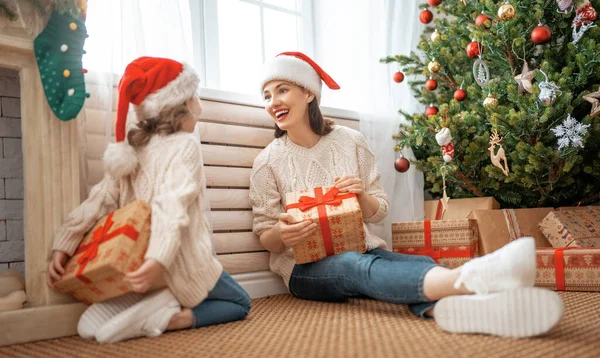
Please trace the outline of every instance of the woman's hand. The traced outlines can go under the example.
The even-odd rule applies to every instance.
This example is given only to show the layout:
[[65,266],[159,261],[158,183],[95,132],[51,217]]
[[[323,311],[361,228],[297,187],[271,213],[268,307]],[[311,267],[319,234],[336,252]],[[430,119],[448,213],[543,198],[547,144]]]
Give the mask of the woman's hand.
[[363,214],[363,218],[370,218],[378,212],[380,204],[378,200],[366,192],[365,184],[359,176],[355,174],[350,175],[346,175],[336,179],[335,186],[339,189],[341,193],[347,193],[347,192],[356,194],[360,206]]
[[51,261],[49,265],[47,283],[49,287],[53,288],[56,281],[60,280],[62,276],[65,272],[64,266],[69,256],[64,252],[58,251],[54,251],[52,255]]
[[341,193],[347,193],[347,192],[356,194],[360,199],[365,193],[365,187],[364,183],[356,173],[351,175],[346,175],[336,179],[335,185]]
[[279,236],[281,240],[286,247],[291,247],[307,239],[317,229],[318,225],[309,220],[307,220],[297,223],[291,215],[287,213],[280,214],[278,223],[274,227],[275,234]]
[[163,265],[156,261],[152,259],[147,259],[136,271],[126,274],[124,281],[130,283],[131,287],[134,292],[145,293],[151,286],[154,283],[160,278],[162,274],[165,269]]

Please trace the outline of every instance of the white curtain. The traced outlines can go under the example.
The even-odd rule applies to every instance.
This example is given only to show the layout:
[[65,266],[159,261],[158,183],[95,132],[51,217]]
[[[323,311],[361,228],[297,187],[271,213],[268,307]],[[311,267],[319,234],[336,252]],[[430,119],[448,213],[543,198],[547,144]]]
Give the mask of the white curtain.
[[168,57],[193,64],[191,20],[189,0],[88,0],[86,26],[89,37],[86,39],[84,48],[87,53],[83,57],[83,67],[89,71],[86,77],[86,85],[92,97],[86,101],[85,110],[78,115],[79,131],[81,140],[82,186],[81,196],[85,198],[89,189],[87,152],[90,145],[98,146],[100,142],[108,143],[114,131],[113,126],[116,114],[109,109],[117,103],[115,87],[127,64],[136,58],[142,56]]
[[[341,91],[324,91],[323,102],[325,106],[355,110],[360,113],[360,129],[377,159],[382,176],[382,184],[390,199],[390,213],[383,223],[373,228],[391,246],[391,222],[423,220],[423,174],[412,167],[405,173],[396,173],[393,163],[397,156],[393,149],[395,145],[392,135],[398,131],[398,124],[405,120],[396,112],[400,108],[410,113],[425,109],[414,99],[406,80],[400,84],[393,82],[392,77],[398,69],[397,65],[386,65],[379,63],[379,59],[388,55],[407,54],[416,47],[424,27],[418,20],[419,12],[417,0],[328,0],[315,2],[315,58],[341,86]],[[402,153],[408,158],[415,157],[408,147]]]

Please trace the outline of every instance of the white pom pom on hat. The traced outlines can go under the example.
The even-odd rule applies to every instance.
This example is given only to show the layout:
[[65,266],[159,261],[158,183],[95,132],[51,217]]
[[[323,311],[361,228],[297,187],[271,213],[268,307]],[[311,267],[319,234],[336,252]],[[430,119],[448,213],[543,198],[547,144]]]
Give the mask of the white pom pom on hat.
[[151,57],[140,57],[129,64],[126,68],[119,84],[119,91],[118,108],[115,132],[116,136],[116,143],[109,144],[103,158],[105,170],[116,178],[128,175],[134,172],[138,165],[137,155],[134,149],[126,142],[126,127],[129,104],[132,103],[137,114],[142,118],[149,118],[157,116],[161,110],[167,107],[179,105],[196,94],[200,81],[198,76],[191,66],[170,59]]
[[298,52],[283,52],[268,61],[264,64],[261,76],[260,90],[262,95],[265,84],[274,80],[282,80],[291,82],[312,92],[319,103],[321,95],[323,82],[331,89],[340,89],[340,87],[324,70],[309,57],[302,53]]

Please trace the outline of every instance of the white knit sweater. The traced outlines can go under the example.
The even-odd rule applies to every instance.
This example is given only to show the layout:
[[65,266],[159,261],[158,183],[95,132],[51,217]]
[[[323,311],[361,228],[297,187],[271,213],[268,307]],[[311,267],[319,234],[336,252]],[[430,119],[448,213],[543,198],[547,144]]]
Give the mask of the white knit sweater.
[[166,267],[163,278],[183,307],[194,307],[205,299],[218,280],[223,270],[214,253],[209,212],[204,209],[204,181],[200,142],[196,133],[179,132],[166,136],[154,135],[146,146],[136,151],[140,165],[135,173],[117,180],[106,173],[102,181],[93,187],[89,196],[81,205],[71,212],[57,234],[52,249],[65,252],[72,256],[86,233],[91,230],[98,220],[117,208],[122,207],[134,200],[141,199],[150,204],[152,209],[150,242],[145,258],[156,260]]
[[[386,247],[385,241],[373,234],[366,223],[377,223],[384,219],[387,214],[389,206],[388,198],[380,184],[380,176],[374,156],[363,137],[358,131],[342,126],[335,125],[332,132],[320,138],[319,142],[310,149],[295,144],[285,135],[272,141],[255,159],[250,181],[250,200],[254,213],[253,230],[259,236],[278,222],[279,215],[285,212],[286,200],[286,193],[323,186],[332,186],[336,178],[351,174],[358,174],[365,184],[367,193],[379,200],[379,211],[369,218],[364,218],[367,246],[367,250]],[[289,248],[281,254],[271,253],[270,266],[272,271],[281,276],[287,286],[295,263],[292,250]]]

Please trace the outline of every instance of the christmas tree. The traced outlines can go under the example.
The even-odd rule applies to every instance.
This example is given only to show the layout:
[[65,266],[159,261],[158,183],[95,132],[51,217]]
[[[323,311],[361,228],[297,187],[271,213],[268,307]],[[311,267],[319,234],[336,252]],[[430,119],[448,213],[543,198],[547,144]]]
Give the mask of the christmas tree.
[[430,24],[422,36],[418,47],[420,51],[409,56],[391,56],[380,60],[385,63],[397,63],[401,75],[394,76],[395,82],[402,82],[405,73],[412,79],[409,83],[416,98],[428,107],[425,114],[400,112],[410,123],[399,127],[396,150],[411,146],[417,159],[414,164],[425,173],[426,188],[435,194],[442,193],[444,186],[449,197],[493,196],[505,207],[531,207],[588,204],[599,200],[600,178],[600,26],[596,26],[596,9],[600,9],[600,0],[514,0],[508,1],[476,0],[428,0],[422,7],[420,21]]

